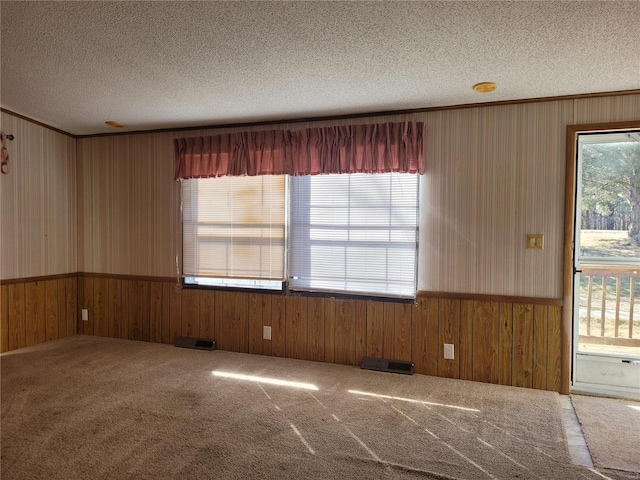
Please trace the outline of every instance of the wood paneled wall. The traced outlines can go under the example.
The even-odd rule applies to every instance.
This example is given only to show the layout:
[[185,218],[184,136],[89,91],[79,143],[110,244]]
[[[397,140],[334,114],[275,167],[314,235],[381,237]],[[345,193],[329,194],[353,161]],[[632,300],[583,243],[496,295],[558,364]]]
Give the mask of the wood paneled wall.
[[75,275],[64,278],[57,278],[34,281],[4,284],[0,286],[0,352],[4,352],[34,345],[76,334],[78,313],[77,304],[77,279]]
[[[427,168],[421,184],[418,289],[427,291],[551,298],[562,297],[563,230],[566,125],[577,123],[626,120],[637,115],[640,104],[640,94],[605,97],[443,110],[416,114],[293,124],[270,125],[269,129],[389,121],[417,120],[426,122],[425,153]],[[107,274],[176,277],[176,255],[180,255],[180,228],[179,184],[173,180],[174,160],[172,140],[177,137],[207,135],[238,130],[223,128],[96,137],[78,139],[79,271]],[[526,250],[527,233],[542,233],[545,237],[545,250]],[[248,129],[265,129],[259,125]]]
[[[504,300],[473,300],[443,297],[420,297],[416,305],[390,302],[189,289],[172,282],[93,275],[79,277],[78,307],[89,309],[89,321],[79,321],[79,333],[172,344],[177,336],[216,339],[218,349],[223,350],[353,365],[359,365],[363,356],[412,361],[417,373],[460,379],[557,391],[560,391],[560,346],[561,308],[556,300],[546,304]],[[452,343],[455,347],[455,360],[443,360],[443,343]],[[272,326],[272,340],[263,340],[263,326]]]
[[176,275],[176,256],[181,248],[180,185],[174,178],[172,134],[162,133],[107,137],[83,138],[78,140],[78,271],[171,277]]
[[[543,305],[521,301],[470,299],[463,294],[559,298],[562,294],[562,251],[565,133],[567,124],[631,120],[640,112],[640,94],[470,108],[304,124],[281,124],[286,128],[381,121],[417,120],[426,122],[425,151],[428,173],[422,178],[420,208],[419,290],[458,292],[460,297],[420,298],[417,306],[377,302],[187,290],[162,280],[176,275],[180,245],[179,185],[173,179],[173,138],[234,131],[229,128],[125,135],[75,139],[2,112],[2,130],[17,136],[9,145],[12,174],[0,176],[2,206],[0,279],[11,279],[87,271],[105,275],[81,278],[76,298],[65,278],[63,311],[58,287],[58,336],[72,333],[71,307],[75,298],[90,308],[90,320],[77,326],[84,333],[171,343],[177,334],[213,336],[224,349],[342,363],[358,363],[362,354],[414,360],[417,372],[468,379],[559,390],[559,307],[553,302]],[[2,349],[12,349],[55,337],[55,302],[49,280],[2,285]],[[525,249],[526,233],[543,233],[546,237],[544,252]],[[456,360],[446,361],[441,358],[443,342],[457,345]],[[268,342],[261,339],[261,326],[272,325],[274,338]],[[121,276],[157,276],[159,281]]]
[[575,113],[572,124],[608,123],[615,122],[635,121],[640,119],[640,95],[627,95],[625,96],[619,96],[583,99],[575,102]]

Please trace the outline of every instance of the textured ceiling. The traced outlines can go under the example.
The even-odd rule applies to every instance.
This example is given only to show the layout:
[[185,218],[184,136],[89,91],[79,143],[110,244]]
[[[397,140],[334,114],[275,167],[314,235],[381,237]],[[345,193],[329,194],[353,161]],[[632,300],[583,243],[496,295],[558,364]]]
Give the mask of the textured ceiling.
[[[109,119],[125,123],[125,131],[359,113],[600,92],[640,89],[640,1],[568,2],[553,1],[477,2],[123,2],[1,1],[1,106],[76,135],[115,131],[103,123]],[[499,83],[498,91],[483,95],[472,92],[472,84],[489,80]]]

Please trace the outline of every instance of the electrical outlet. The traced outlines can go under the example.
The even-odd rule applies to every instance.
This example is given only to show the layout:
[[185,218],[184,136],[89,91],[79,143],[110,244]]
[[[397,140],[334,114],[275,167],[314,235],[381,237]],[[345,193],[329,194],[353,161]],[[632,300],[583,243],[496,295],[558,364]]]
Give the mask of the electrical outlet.
[[454,359],[454,345],[452,344],[444,344],[444,359]]
[[271,327],[269,326],[263,326],[263,339],[267,340],[271,340]]
[[88,309],[82,309],[82,321],[88,321]]

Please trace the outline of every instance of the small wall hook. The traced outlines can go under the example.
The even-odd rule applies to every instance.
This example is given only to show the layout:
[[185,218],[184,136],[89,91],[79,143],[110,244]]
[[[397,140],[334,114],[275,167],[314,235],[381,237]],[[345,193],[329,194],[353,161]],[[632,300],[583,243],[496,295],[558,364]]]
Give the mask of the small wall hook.
[[6,139],[13,140],[14,136],[10,134],[8,135],[0,132],[0,172],[3,174],[9,174],[9,156],[7,148],[5,143]]

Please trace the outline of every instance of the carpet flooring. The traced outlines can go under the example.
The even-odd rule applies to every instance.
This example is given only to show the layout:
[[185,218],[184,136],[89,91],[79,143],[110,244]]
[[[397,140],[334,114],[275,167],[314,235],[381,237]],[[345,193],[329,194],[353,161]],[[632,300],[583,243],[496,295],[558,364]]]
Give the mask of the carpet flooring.
[[572,402],[579,420],[595,466],[632,472],[640,472],[640,402],[633,401],[581,395],[571,395]]
[[302,479],[513,479],[630,479],[639,477],[633,472],[580,467],[571,463],[562,424],[559,397],[556,393],[417,375],[409,376],[367,371],[354,367],[218,351],[211,352],[182,349],[165,345],[77,335],[1,355],[1,479]]

